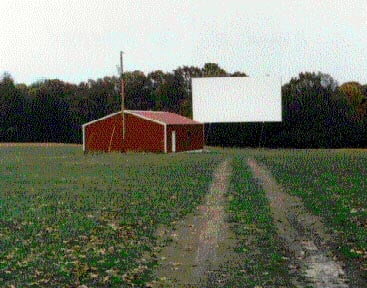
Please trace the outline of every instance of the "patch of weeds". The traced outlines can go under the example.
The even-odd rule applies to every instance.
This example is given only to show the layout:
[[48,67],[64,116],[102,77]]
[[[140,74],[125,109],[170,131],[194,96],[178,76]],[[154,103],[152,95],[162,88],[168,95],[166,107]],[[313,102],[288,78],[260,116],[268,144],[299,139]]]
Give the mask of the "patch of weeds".
[[287,271],[287,265],[281,245],[276,233],[267,199],[265,193],[258,184],[252,177],[251,173],[246,163],[246,155],[241,156],[237,155],[233,161],[233,172],[231,183],[228,212],[230,216],[231,224],[235,233],[238,237],[238,246],[235,251],[240,254],[239,256],[241,260],[229,272],[230,275],[227,287],[293,287],[291,283],[290,276]]

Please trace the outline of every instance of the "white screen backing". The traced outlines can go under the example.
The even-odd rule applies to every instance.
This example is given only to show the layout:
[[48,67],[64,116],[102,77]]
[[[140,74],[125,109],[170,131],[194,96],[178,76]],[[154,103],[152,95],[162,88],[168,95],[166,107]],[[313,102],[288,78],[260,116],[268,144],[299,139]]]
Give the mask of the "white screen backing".
[[267,77],[218,77],[196,78],[192,78],[192,91],[193,119],[197,121],[205,123],[236,122],[271,122],[282,121],[281,86],[281,81],[279,77]]

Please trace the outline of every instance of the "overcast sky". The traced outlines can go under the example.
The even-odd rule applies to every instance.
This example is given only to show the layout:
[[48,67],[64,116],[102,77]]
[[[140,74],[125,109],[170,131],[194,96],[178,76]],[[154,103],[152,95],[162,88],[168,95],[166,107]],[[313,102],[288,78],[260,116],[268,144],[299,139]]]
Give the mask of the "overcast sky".
[[139,1],[135,0],[101,1],[72,0],[66,1],[6,0],[0,2],[0,72],[9,71],[17,83],[24,82],[28,84],[41,78],[56,78],[75,83],[106,76],[117,75],[116,66],[119,62],[119,50],[125,51],[124,62],[125,70],[141,70],[147,73],[157,69],[169,71],[183,65],[203,66],[207,62],[215,62],[229,72],[240,70],[252,76],[271,74],[282,77],[283,83],[303,71],[320,71],[328,73],[341,83],[351,80],[367,83],[367,0],[310,0],[306,1],[292,0],[237,1],[195,0]]

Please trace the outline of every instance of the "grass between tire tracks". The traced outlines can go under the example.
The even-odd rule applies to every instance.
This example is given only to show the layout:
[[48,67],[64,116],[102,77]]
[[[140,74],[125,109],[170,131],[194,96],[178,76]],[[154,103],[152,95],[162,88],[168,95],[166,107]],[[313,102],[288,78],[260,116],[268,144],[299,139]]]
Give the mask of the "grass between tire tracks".
[[84,284],[90,287],[119,287],[129,284],[143,284],[149,277],[149,269],[153,264],[151,260],[142,259],[144,254],[153,255],[158,244],[154,232],[159,225],[170,226],[172,222],[182,217],[198,206],[206,192],[211,181],[213,170],[221,160],[221,154],[179,154],[173,155],[151,154],[96,154],[84,156],[78,147],[1,147],[0,154],[0,286],[33,287],[73,287]]
[[287,271],[287,261],[283,250],[276,233],[269,207],[265,194],[260,185],[254,180],[246,163],[247,158],[246,154],[239,156],[234,156],[233,163],[233,173],[228,197],[229,199],[229,207],[228,212],[230,216],[230,221],[235,233],[238,237],[238,243],[237,251],[240,255],[240,260],[235,270],[234,268],[230,273],[230,278],[227,287],[292,287],[290,283],[290,277]]

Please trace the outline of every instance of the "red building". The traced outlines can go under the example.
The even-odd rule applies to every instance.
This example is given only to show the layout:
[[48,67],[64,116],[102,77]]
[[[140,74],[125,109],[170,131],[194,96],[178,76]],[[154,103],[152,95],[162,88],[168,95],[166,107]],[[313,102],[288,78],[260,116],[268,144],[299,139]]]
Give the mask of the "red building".
[[106,152],[115,151],[128,152],[126,151],[157,152],[168,153],[203,149],[204,143],[204,125],[200,123],[174,113],[155,111],[135,111],[125,110],[125,140],[122,139],[122,117],[121,112],[114,113],[82,125],[83,137],[83,151],[102,151]]

